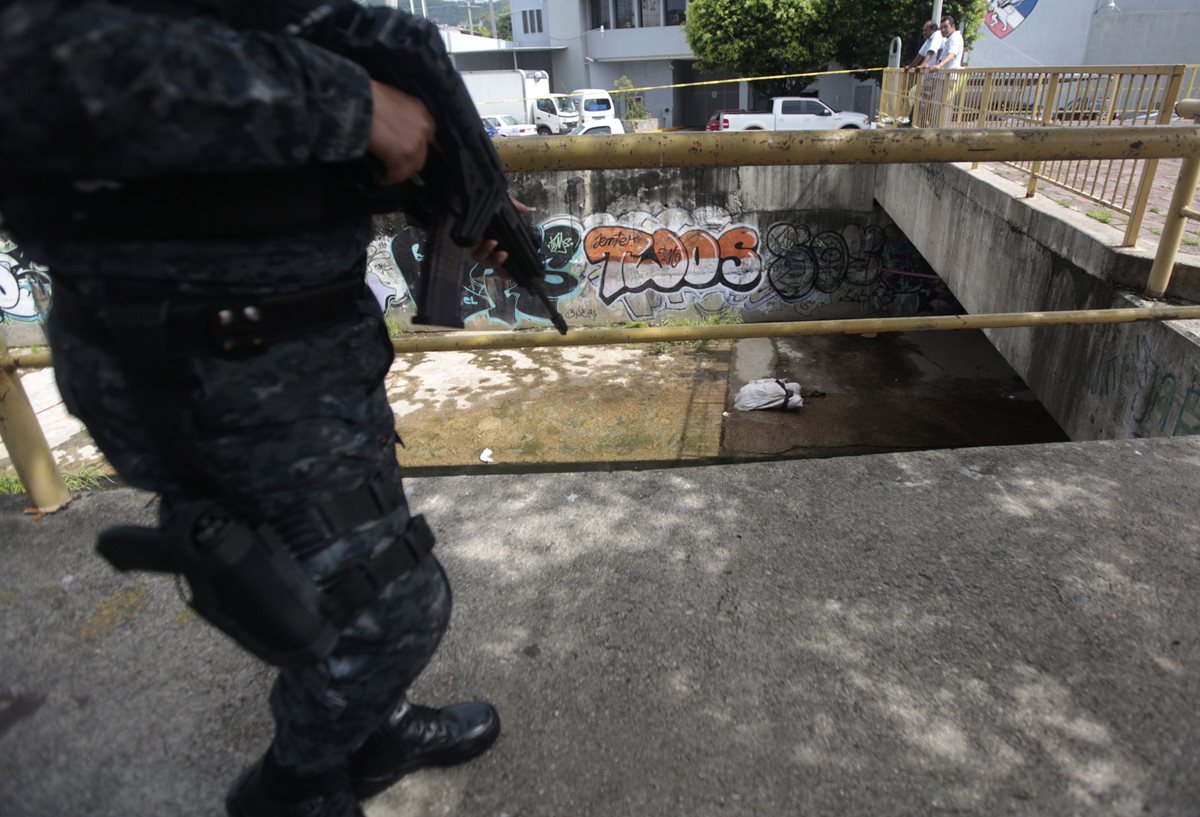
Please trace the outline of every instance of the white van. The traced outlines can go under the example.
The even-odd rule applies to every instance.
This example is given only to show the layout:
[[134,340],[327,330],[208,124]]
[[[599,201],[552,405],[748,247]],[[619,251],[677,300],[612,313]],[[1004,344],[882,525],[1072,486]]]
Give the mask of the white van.
[[604,89],[578,89],[571,92],[570,96],[576,100],[580,110],[580,124],[593,120],[607,119],[615,117],[615,106],[610,94]]
[[613,118],[587,121],[582,122],[568,134],[572,136],[591,135],[622,134],[626,133],[620,120]]

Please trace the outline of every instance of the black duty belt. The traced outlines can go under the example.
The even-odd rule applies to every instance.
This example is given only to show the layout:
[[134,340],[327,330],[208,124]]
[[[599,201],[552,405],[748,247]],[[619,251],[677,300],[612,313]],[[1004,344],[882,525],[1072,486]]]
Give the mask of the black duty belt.
[[355,277],[293,293],[265,295],[197,295],[128,288],[106,288],[104,302],[99,304],[74,292],[69,285],[55,279],[53,307],[70,326],[100,345],[133,348],[153,359],[211,354],[224,355],[251,353],[273,343],[345,321],[361,314],[359,304],[365,288],[361,262],[353,270]]

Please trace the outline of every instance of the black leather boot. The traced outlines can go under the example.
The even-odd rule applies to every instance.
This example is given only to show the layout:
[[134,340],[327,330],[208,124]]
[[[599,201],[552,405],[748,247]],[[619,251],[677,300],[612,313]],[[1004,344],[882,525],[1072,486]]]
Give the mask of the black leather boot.
[[439,710],[404,702],[394,710],[383,727],[378,730],[351,757],[349,765],[350,785],[355,795],[361,799],[371,797],[389,787],[407,773],[426,766],[448,766],[468,761],[487,750],[500,734],[500,720],[497,711],[490,704],[474,702],[456,705]]
[[290,777],[273,769],[263,769],[270,761],[265,759],[259,761],[244,771],[234,783],[226,799],[226,807],[229,817],[366,817],[351,789],[344,770],[315,778]]

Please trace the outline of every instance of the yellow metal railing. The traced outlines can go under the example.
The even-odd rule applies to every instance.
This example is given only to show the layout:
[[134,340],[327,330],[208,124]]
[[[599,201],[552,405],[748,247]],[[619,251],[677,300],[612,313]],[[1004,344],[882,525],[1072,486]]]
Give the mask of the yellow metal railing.
[[[567,139],[506,140],[498,149],[507,171],[559,171],[593,169],[786,165],[925,163],[929,162],[1105,160],[1142,161],[1178,156],[1184,160],[1177,197],[1191,197],[1200,169],[1200,125],[1164,128],[1100,127],[1085,132],[1071,128],[1040,127],[993,130],[832,131],[680,134],[671,133]],[[395,344],[400,352],[421,349],[514,348],[556,345],[653,342],[661,340],[943,330],[1102,323],[1200,318],[1200,307],[1161,307],[1145,309],[1105,310],[805,322],[801,323],[607,330],[574,330],[565,337],[554,333],[460,333],[400,339]],[[0,341],[0,429],[19,476],[38,510],[50,511],[67,502],[66,490],[15,370],[49,365],[49,356],[43,353],[11,356]],[[1167,287],[1182,227],[1171,246],[1163,241],[1147,295],[1159,298]],[[1180,204],[1177,220],[1200,215]],[[1200,110],[1200,102],[1180,111]]]
[[52,512],[66,505],[69,500],[69,494],[50,449],[16,371],[15,361],[10,358],[2,334],[0,334],[0,439],[7,449],[17,475],[25,487],[34,508],[41,512]]
[[[1166,214],[1158,248],[1147,286],[1147,296],[1155,298],[1162,298],[1170,280],[1187,221],[1200,221],[1200,211],[1191,206],[1200,185],[1200,158],[1186,156],[1182,161],[1179,177],[1173,191],[1172,201]],[[1200,97],[1180,101],[1175,109],[1181,118],[1192,119],[1194,124],[1200,125]]]
[[[1141,126],[1171,124],[1173,107],[1180,99],[1200,96],[1200,66],[1151,65],[1143,66],[1090,66],[964,69],[931,73],[884,70],[880,122],[885,125],[909,124],[923,128],[1013,129],[1053,126],[1087,128],[1121,125]],[[1028,174],[1027,196],[1032,197],[1042,181],[1128,216],[1123,246],[1134,246],[1140,232],[1157,167],[1157,159],[1084,160],[1064,158],[1050,161],[1010,160],[1005,163]]]

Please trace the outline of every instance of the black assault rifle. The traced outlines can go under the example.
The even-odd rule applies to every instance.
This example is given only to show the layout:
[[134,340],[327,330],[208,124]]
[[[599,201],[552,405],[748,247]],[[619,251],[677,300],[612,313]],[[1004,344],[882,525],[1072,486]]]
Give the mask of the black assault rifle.
[[372,213],[403,211],[427,229],[427,239],[413,322],[462,328],[462,301],[469,249],[483,239],[494,239],[508,254],[504,269],[516,283],[538,297],[558,331],[565,335],[568,326],[544,287],[545,270],[534,231],[524,222],[511,201],[499,158],[463,81],[446,52],[437,27],[428,21],[391,8],[361,6],[351,0],[336,0],[313,11],[291,32],[363,66],[371,78],[422,100],[436,124],[436,143],[420,176],[399,185],[378,187],[378,162],[373,178],[364,178],[358,187]]

